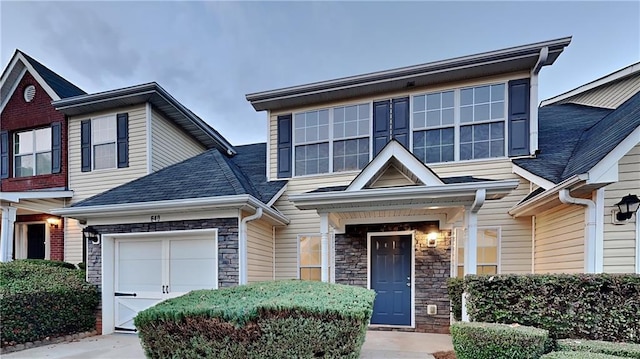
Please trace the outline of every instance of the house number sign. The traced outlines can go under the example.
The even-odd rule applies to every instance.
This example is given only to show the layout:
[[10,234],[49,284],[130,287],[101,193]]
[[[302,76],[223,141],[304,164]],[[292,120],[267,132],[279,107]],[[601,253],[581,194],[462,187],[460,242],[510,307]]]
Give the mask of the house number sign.
[[160,215],[151,215],[150,218],[151,222],[160,222]]

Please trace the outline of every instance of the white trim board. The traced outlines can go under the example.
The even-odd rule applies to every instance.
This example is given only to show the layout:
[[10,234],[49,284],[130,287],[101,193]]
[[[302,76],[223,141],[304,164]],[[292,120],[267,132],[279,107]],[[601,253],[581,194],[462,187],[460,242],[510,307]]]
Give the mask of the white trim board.
[[396,235],[401,236],[411,236],[411,312],[411,325],[407,326],[385,325],[371,324],[368,326],[375,327],[411,328],[416,328],[415,317],[415,230],[409,230],[407,231],[372,232],[367,232],[367,289],[371,289],[371,238],[375,236],[392,236]]
[[535,184],[540,187],[544,188],[546,190],[556,185],[554,183],[544,178],[534,174],[513,163],[512,164],[512,173],[513,173]]
[[634,147],[640,143],[640,126],[633,131],[612,150],[594,166],[588,171],[588,177],[587,184],[599,183],[618,182],[618,161],[623,157]]

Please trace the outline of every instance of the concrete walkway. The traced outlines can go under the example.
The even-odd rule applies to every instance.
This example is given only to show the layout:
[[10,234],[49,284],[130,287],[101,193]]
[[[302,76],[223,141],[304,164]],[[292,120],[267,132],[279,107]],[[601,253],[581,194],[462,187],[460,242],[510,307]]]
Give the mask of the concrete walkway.
[[[141,359],[145,358],[144,354],[137,336],[130,334],[114,334],[110,335],[91,337],[68,343],[59,343],[2,355],[2,359],[33,358],[64,359],[106,358],[123,359]],[[410,359],[430,359],[434,358],[429,353],[446,350],[452,350],[451,336],[438,334],[407,333],[395,332],[369,331],[361,355],[361,359],[378,359],[387,358]]]

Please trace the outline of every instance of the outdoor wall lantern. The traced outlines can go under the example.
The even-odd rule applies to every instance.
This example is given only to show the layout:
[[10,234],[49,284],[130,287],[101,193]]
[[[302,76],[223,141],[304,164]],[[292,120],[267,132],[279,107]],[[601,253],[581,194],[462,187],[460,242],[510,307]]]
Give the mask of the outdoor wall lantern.
[[437,239],[438,233],[436,232],[432,232],[427,235],[427,247],[432,248],[438,247],[437,246]]
[[619,221],[626,221],[632,218],[633,214],[637,211],[640,204],[640,199],[635,195],[630,194],[623,197],[620,202],[616,203],[615,206],[617,206],[619,211],[616,215],[616,219]]
[[50,227],[54,228],[58,228],[60,223],[60,221],[58,218],[54,217],[50,217],[47,219],[47,223],[51,226]]
[[90,240],[92,244],[100,244],[100,235],[91,227],[87,227],[83,229],[83,238],[86,242],[86,240]]

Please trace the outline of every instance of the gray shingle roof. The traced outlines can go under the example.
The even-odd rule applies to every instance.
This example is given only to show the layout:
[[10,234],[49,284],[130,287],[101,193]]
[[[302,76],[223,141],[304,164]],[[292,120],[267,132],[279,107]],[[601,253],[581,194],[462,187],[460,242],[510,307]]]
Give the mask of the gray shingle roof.
[[235,147],[238,153],[230,158],[215,148],[196,156],[87,199],[73,205],[73,207],[82,207],[159,201],[248,194],[266,203],[285,185],[287,181],[266,181],[266,143],[261,143]]
[[24,57],[28,60],[34,69],[53,90],[60,98],[64,98],[82,95],[86,95],[86,92],[82,90],[53,71],[48,68],[25,53],[20,51]]
[[572,104],[562,104],[542,107],[538,111],[539,127],[539,154],[534,158],[513,159],[515,164],[530,172],[555,183],[561,182],[564,171],[580,138],[580,134],[612,111],[608,109]]

